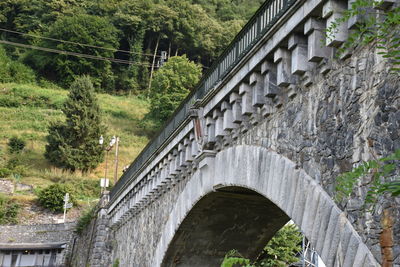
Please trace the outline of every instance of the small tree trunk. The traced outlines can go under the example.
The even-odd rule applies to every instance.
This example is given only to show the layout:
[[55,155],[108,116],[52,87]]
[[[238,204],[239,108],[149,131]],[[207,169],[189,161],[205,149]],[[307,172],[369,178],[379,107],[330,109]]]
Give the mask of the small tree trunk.
[[168,60],[170,58],[171,52],[171,42],[169,42],[168,56],[167,54]]
[[155,62],[158,48],[160,40],[161,34],[159,34],[157,38],[157,40],[153,56],[152,64],[151,69],[149,81],[148,90],[148,97],[150,96],[150,92],[152,83],[152,79],[153,75]]

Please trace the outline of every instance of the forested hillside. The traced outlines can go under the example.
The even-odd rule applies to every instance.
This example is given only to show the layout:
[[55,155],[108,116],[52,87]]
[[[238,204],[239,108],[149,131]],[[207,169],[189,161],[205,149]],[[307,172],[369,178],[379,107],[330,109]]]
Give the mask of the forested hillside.
[[[122,174],[123,167],[130,164],[152,136],[200,79],[201,75],[214,61],[264,0],[1,0],[0,8],[0,180],[15,189],[1,188],[5,192],[13,192],[6,196],[0,193],[0,223],[49,223],[55,215],[43,208],[59,211],[59,201],[67,191],[78,203],[78,207],[87,206],[90,200],[96,199],[99,194],[98,178],[112,175],[115,164],[114,159],[110,160],[108,167],[98,142],[100,135],[104,135],[107,145],[112,135],[121,137],[118,176]],[[68,136],[67,125],[76,119],[67,116],[82,111],[77,120],[85,120],[85,115],[90,107],[66,100],[75,94],[71,88],[75,88],[87,103],[98,102],[94,117],[99,118],[105,128],[98,129],[84,142],[76,134]],[[77,143],[91,143],[97,152],[79,160],[97,159],[88,167],[62,164],[53,154],[64,153],[62,159],[73,160],[73,156],[89,151],[84,146]],[[81,135],[85,135],[86,124],[97,126],[95,121],[72,125],[83,131]],[[84,79],[88,85],[77,89],[73,84]],[[92,82],[97,93],[88,98]],[[46,200],[57,206],[48,206]]]
[[84,74],[91,76],[98,91],[113,93],[133,92],[137,93],[148,88],[150,73],[159,66],[161,51],[166,51],[168,56],[181,55],[186,54],[189,59],[202,64],[205,70],[232,39],[264,0],[95,0],[1,0],[0,5],[0,43],[3,43],[9,56],[24,63],[32,68],[39,77],[52,81],[66,89],[76,76]]

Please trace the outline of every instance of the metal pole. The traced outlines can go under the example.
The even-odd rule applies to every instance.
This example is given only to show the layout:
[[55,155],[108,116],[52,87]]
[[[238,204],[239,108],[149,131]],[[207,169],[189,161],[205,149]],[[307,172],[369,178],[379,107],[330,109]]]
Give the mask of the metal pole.
[[114,180],[114,185],[115,185],[117,181],[118,169],[118,159],[119,143],[119,137],[116,137],[116,144],[115,159],[115,163]]
[[306,265],[306,257],[305,253],[306,255],[305,241],[305,237],[303,234],[302,243],[302,251],[303,249],[302,256],[302,266],[305,267]]
[[[107,149],[106,149],[105,164],[105,173],[104,178],[106,181],[107,177],[106,179],[107,175],[107,171],[108,163],[107,158],[108,160],[108,154],[109,150]],[[101,189],[101,193],[103,193],[103,186]]]

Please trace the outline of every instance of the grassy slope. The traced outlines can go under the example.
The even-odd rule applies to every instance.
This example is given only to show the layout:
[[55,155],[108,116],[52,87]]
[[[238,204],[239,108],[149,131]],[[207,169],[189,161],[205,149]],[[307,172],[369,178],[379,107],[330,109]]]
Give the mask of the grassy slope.
[[[82,179],[89,179],[96,180],[104,175],[104,162],[90,174],[83,175],[78,173],[70,174],[53,167],[43,156],[46,142],[47,128],[51,121],[65,120],[60,109],[69,91],[56,88],[43,88],[28,84],[0,84],[0,167],[6,165],[10,157],[7,148],[8,139],[13,136],[19,136],[26,140],[27,144],[21,158],[25,171],[19,182],[34,186],[34,188],[43,187],[52,183],[65,179],[77,180]],[[104,121],[108,128],[108,135],[120,135],[119,171],[118,178],[122,173],[122,167],[130,164],[149,140],[138,125],[148,108],[148,103],[136,97],[114,96],[103,94],[98,94],[98,99],[104,114]],[[109,155],[108,174],[109,178],[113,177],[114,163],[113,151]],[[20,195],[21,200],[30,199],[27,195]]]

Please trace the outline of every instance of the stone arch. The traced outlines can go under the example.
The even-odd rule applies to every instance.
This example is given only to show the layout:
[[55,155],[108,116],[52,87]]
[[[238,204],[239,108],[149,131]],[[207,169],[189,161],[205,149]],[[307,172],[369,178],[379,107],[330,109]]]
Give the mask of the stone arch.
[[200,161],[198,170],[194,172],[177,200],[160,237],[153,260],[152,266],[161,266],[166,253],[178,229],[192,208],[204,197],[219,188],[228,187],[236,187],[247,188],[260,194],[276,205],[294,221],[309,240],[327,266],[379,266],[372,254],[369,250],[344,214],[319,184],[302,170],[297,168],[295,163],[284,157],[263,147],[243,145],[228,148],[218,153],[213,157],[206,157]]

